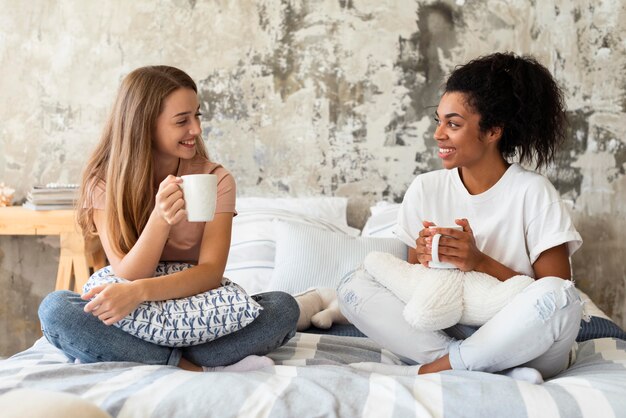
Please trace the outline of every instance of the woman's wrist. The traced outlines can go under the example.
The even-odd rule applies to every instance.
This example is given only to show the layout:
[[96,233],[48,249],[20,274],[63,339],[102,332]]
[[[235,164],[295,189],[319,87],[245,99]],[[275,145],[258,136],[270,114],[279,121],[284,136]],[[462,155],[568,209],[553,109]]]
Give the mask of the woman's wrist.
[[155,207],[152,212],[149,221],[151,220],[159,227],[169,232],[171,226],[158,212],[156,207]]
[[475,267],[474,271],[480,272],[483,273],[488,273],[489,267],[489,263],[490,257],[485,254],[481,252],[480,251],[480,255],[476,264]]
[[134,292],[139,303],[142,303],[149,300],[148,295],[148,289],[146,285],[147,279],[141,279],[133,281],[129,284]]
[[498,262],[498,261],[483,253],[481,253],[482,255],[479,261],[476,266],[475,271],[487,274],[496,278],[501,281],[505,281],[512,277],[521,274]]

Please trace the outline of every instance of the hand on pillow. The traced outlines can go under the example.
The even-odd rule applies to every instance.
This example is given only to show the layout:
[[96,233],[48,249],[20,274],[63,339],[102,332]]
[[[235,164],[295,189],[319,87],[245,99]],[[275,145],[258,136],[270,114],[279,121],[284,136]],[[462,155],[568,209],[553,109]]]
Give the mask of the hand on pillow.
[[405,302],[404,317],[415,328],[428,331],[445,329],[458,323],[475,326],[483,325],[500,310],[516,295],[535,280],[527,276],[515,276],[503,282],[484,273],[474,272],[464,272],[457,270],[428,268],[418,264],[412,265],[389,254],[371,251],[366,257],[363,264],[365,269],[380,283]]
[[294,296],[300,308],[300,315],[297,324],[297,331],[301,331],[305,330],[311,326],[311,324],[318,328],[327,329],[331,327],[333,323],[342,324],[348,324],[349,322],[340,311],[337,298],[336,290],[332,288],[313,288]]
[[[172,347],[184,347],[208,342],[243,328],[255,319],[263,308],[240,287],[224,277],[221,287],[190,297],[160,301],[145,301],[126,317],[113,325],[136,337],[155,344]],[[115,277],[109,265],[94,273],[83,287],[84,294],[96,286],[108,283],[126,282],[124,278]],[[157,267],[156,276],[168,275],[189,268],[191,264],[183,263],[161,262]]]

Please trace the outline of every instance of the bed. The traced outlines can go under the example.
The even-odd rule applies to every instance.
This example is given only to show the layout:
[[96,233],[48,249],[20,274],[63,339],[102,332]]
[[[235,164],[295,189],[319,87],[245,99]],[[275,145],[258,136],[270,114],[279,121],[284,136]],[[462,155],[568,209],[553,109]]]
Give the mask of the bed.
[[[402,363],[398,358],[348,326],[332,328],[329,334],[322,331],[299,333],[284,346],[270,354],[277,366],[246,373],[193,373],[169,366],[153,366],[130,363],[74,364],[42,337],[27,350],[0,362],[0,398],[22,388],[69,393],[95,404],[113,417],[396,417],[496,417],[626,417],[626,335],[589,301],[592,321],[580,331],[575,363],[568,370],[540,385],[514,380],[503,375],[478,372],[451,371],[423,376],[398,376],[364,372],[349,365],[362,362]],[[320,211],[323,216],[334,208],[338,219],[325,218],[318,213],[311,213],[315,205],[305,205],[309,213],[294,214],[283,201],[278,207],[260,207],[256,201],[250,209],[241,209],[235,227],[227,275],[253,292],[270,288],[282,289],[294,292],[328,280],[329,271],[333,271],[331,282],[350,272],[355,259],[374,246],[386,245],[387,219],[392,219],[393,204],[379,208],[363,230],[369,236],[359,236],[340,219],[346,203],[327,203]],[[298,265],[289,262],[294,242],[302,242],[302,234],[311,235],[311,228],[336,235],[338,244],[326,235],[302,245],[309,246],[311,251],[328,251],[339,259],[331,268],[308,265],[305,271],[297,271]],[[301,228],[277,228],[276,222],[296,224]]]
[[38,340],[33,347],[0,363],[0,395],[15,388],[24,387],[73,393],[97,405],[114,417],[310,417],[426,417],[433,416],[456,417],[622,417],[626,415],[626,342],[615,338],[592,339],[579,344],[575,364],[562,374],[540,385],[517,381],[502,375],[477,372],[448,371],[443,373],[412,377],[375,374],[353,369],[348,364],[364,361],[376,361],[400,364],[399,359],[366,338],[298,333],[289,343],[271,354],[277,366],[247,373],[197,373],[184,371],[170,366],[153,366],[125,363],[74,364],[44,339]]

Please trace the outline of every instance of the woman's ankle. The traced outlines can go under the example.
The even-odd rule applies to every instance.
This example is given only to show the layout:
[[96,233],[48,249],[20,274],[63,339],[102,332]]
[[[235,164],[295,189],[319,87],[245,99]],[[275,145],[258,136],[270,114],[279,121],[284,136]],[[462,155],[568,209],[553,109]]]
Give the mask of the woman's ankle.
[[434,373],[438,372],[452,369],[449,359],[449,355],[447,353],[446,355],[432,362],[427,364],[423,364],[418,371],[418,374]]
[[182,357],[178,365],[181,369],[189,371],[203,372],[203,368],[202,367],[197,365]]

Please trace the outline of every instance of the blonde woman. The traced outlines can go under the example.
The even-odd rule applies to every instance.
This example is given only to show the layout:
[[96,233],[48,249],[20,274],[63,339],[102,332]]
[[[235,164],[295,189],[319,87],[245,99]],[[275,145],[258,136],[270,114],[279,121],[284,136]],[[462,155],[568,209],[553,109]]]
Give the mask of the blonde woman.
[[[124,79],[98,145],[85,168],[78,209],[79,222],[85,234],[98,234],[115,275],[130,281],[97,286],[82,296],[69,291],[58,291],[46,296],[39,309],[43,333],[51,343],[65,352],[68,357],[86,363],[102,361],[133,361],[142,363],[175,365],[188,370],[212,370],[224,366],[231,370],[254,370],[274,363],[263,355],[283,344],[294,335],[299,311],[295,300],[287,293],[273,292],[253,296],[263,308],[259,317],[242,329],[207,343],[179,349],[152,344],[111,326],[136,309],[141,302],[182,298],[202,293],[221,285],[230,245],[232,222],[235,211],[235,182],[231,174],[219,164],[209,161],[201,135],[199,104],[195,82],[181,70],[166,65],[137,68]],[[215,218],[210,222],[187,222],[180,177],[187,174],[214,174],[218,176],[218,196]],[[169,275],[153,277],[157,265],[163,261],[184,261],[196,266]]]

